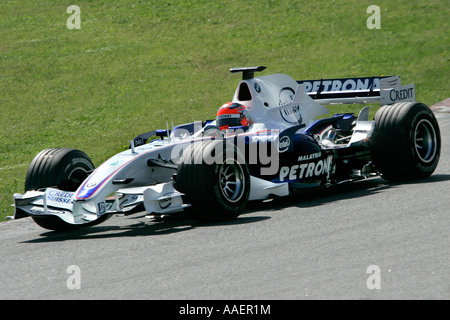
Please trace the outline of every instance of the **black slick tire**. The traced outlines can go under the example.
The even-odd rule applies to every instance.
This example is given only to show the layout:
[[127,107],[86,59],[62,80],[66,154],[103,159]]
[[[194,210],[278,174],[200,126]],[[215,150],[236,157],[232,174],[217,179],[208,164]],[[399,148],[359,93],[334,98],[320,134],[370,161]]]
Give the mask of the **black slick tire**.
[[371,138],[371,149],[372,157],[375,167],[381,174],[384,179],[393,181],[422,179],[431,175],[437,167],[440,156],[441,143],[440,130],[436,118],[430,108],[424,104],[413,102],[408,102],[404,103],[398,103],[381,107],[374,116],[375,128]]
[[[31,163],[27,172],[25,180],[25,191],[44,189],[48,187],[53,187],[61,190],[74,192],[89,175],[94,169],[94,165],[88,156],[83,152],[79,150],[66,148],[53,148],[46,149],[37,154]],[[40,226],[46,229],[57,231],[62,231],[78,229],[80,227],[91,226],[107,219],[103,216],[92,222],[80,225],[73,225],[66,222],[56,216],[33,216],[32,219]]]
[[221,140],[212,140],[206,141],[196,142],[185,149],[179,163],[175,186],[177,190],[185,194],[184,198],[186,202],[192,205],[188,210],[190,217],[195,220],[201,222],[213,222],[231,220],[237,218],[247,204],[250,190],[250,175],[244,157],[237,147],[232,143]]

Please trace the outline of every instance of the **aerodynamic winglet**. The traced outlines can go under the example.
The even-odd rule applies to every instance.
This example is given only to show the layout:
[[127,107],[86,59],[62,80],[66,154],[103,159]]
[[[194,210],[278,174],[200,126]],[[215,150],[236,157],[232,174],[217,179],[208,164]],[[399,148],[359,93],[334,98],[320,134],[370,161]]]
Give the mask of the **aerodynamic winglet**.
[[236,73],[241,72],[243,73],[243,80],[246,80],[254,78],[254,73],[256,72],[260,72],[266,69],[266,67],[264,66],[256,66],[254,67],[239,67],[230,69],[231,74],[232,73]]

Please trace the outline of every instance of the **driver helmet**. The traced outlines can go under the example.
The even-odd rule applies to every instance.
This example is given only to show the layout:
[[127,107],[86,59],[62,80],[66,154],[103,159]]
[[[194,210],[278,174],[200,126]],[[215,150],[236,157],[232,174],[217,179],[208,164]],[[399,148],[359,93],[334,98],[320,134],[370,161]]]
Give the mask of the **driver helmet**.
[[228,102],[220,107],[217,113],[216,119],[216,123],[220,130],[228,129],[229,127],[242,126],[249,126],[249,122],[246,116],[247,115],[247,111],[245,106],[241,104],[237,103]]

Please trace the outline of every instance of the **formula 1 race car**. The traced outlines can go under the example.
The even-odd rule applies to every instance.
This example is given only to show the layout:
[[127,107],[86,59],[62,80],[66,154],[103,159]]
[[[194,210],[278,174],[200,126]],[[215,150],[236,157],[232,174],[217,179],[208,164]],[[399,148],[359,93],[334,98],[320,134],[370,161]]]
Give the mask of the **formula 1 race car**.
[[[414,85],[401,85],[399,76],[308,80],[297,81],[284,73],[255,77],[255,72],[262,72],[266,67],[231,68],[231,73],[242,73],[243,79],[239,82],[232,101],[223,105],[218,111],[216,119],[185,124],[141,134],[132,140],[128,149],[112,157],[95,169],[89,157],[81,151],[67,148],[55,148],[43,150],[32,160],[25,179],[25,194],[15,194],[15,219],[31,216],[38,225],[51,230],[64,230],[95,225],[116,213],[127,214],[145,211],[149,216],[158,217],[184,211],[193,219],[200,221],[219,221],[237,218],[250,200],[265,200],[366,178],[380,174],[384,179],[397,181],[426,178],[432,174],[439,162],[441,141],[438,123],[430,108],[424,104],[416,102]],[[368,121],[369,106],[364,106],[357,117],[353,114],[339,114],[324,118],[319,117],[330,113],[324,105],[381,103],[382,107],[376,113],[373,121]]]

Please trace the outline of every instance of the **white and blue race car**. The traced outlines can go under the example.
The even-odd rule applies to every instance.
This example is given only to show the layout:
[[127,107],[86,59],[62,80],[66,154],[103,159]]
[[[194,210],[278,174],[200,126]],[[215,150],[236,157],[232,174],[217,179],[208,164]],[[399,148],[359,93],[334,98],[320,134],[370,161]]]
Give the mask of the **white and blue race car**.
[[[243,79],[239,82],[232,101],[220,108],[216,119],[185,124],[141,134],[132,140],[129,149],[114,156],[96,168],[85,152],[66,148],[54,148],[41,151],[32,161],[26,175],[24,194],[15,194],[15,219],[31,216],[38,225],[51,230],[64,230],[95,225],[114,214],[129,214],[145,211],[149,216],[159,217],[184,211],[197,221],[215,221],[235,219],[250,201],[291,195],[317,188],[324,188],[338,184],[362,179],[379,174],[387,180],[406,180],[426,178],[432,174],[438,163],[440,155],[440,130],[434,114],[427,105],[415,102],[415,85],[401,85],[399,76],[308,80],[297,81],[284,73],[255,77],[255,73],[263,71],[265,67],[232,68],[231,73],[243,73]],[[339,114],[325,118],[319,117],[330,113],[324,105],[343,104],[365,104],[378,103],[382,105],[372,121],[368,119],[369,107],[363,107],[359,114]]]

